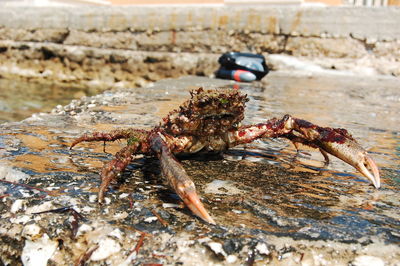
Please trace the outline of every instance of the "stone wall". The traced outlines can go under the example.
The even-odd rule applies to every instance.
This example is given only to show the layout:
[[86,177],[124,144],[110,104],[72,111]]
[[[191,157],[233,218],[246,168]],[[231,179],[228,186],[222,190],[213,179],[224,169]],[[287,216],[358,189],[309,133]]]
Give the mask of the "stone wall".
[[[342,59],[357,61],[367,58],[385,62],[379,64],[369,63],[373,65],[384,65],[391,62],[396,66],[400,65],[400,29],[398,25],[400,14],[400,8],[354,8],[350,7],[330,8],[312,7],[167,7],[138,7],[54,7],[48,8],[2,7],[0,14],[0,76],[7,78],[19,78],[81,87],[94,86],[102,89],[117,86],[139,86],[146,82],[168,77],[175,77],[189,74],[210,75],[217,69],[217,56],[226,51],[247,51],[261,53],[266,55],[282,53],[298,57]],[[383,74],[400,75],[400,67],[390,67],[386,70],[379,67],[378,72]]]

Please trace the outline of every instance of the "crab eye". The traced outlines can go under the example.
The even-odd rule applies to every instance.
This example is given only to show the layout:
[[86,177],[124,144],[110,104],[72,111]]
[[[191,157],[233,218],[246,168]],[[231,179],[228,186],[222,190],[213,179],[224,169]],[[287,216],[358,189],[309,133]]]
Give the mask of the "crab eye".
[[232,127],[237,128],[241,127],[240,126],[240,123],[238,122],[236,122],[232,124]]

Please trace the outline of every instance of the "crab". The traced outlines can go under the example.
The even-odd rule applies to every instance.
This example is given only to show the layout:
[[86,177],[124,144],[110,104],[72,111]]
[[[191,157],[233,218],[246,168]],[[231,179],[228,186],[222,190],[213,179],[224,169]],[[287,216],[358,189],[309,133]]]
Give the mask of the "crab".
[[253,125],[241,125],[244,115],[245,105],[248,100],[247,95],[242,94],[239,90],[226,88],[212,89],[198,88],[190,92],[191,98],[183,103],[179,108],[172,111],[165,117],[159,125],[150,130],[144,130],[132,128],[126,129],[118,129],[107,133],[97,132],[86,134],[76,139],[71,145],[71,149],[79,143],[90,141],[113,141],[121,139],[127,139],[127,145],[115,154],[115,158],[106,164],[101,172],[101,182],[98,194],[98,202],[102,202],[109,185],[131,162],[136,154],[141,154],[158,157],[162,174],[184,203],[193,213],[208,223],[215,224],[215,220],[210,215],[202,203],[193,182],[175,156],[181,154],[191,154],[203,151],[221,152],[235,146],[252,142],[259,139],[274,138],[284,138],[289,140],[297,147],[300,143],[320,150],[327,164],[329,160],[328,154],[335,156],[354,167],[371,182],[376,188],[380,188],[380,174],[376,164],[368,154],[345,129],[339,128],[321,127],[305,120],[286,115],[279,119],[273,118],[261,123]]

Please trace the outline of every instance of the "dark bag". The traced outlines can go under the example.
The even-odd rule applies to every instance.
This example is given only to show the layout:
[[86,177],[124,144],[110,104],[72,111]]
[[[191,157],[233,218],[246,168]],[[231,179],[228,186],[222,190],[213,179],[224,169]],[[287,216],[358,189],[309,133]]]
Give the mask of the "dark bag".
[[265,61],[265,57],[260,54],[245,53],[235,52],[229,52],[224,54],[220,57],[218,61],[223,69],[230,70],[244,70],[248,71],[252,73],[256,76],[257,80],[261,80],[269,71]]

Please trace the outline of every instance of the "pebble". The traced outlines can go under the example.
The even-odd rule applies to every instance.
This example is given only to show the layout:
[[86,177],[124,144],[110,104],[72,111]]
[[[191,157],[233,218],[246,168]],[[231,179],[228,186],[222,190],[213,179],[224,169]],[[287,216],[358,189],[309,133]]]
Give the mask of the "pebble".
[[26,203],[26,201],[24,200],[18,199],[16,200],[15,200],[11,207],[10,211],[12,212],[10,213],[15,213],[24,208]]
[[79,227],[77,234],[77,236],[83,235],[87,232],[91,231],[94,229],[89,225],[85,224],[81,224]]
[[42,231],[41,227],[34,223],[33,224],[29,224],[24,227],[22,232],[22,236],[27,239],[29,240],[33,240],[38,239],[41,235],[42,237]]
[[93,194],[89,196],[89,202],[92,202],[93,203],[97,201],[97,195]]
[[164,208],[178,208],[181,206],[179,204],[167,203],[163,203],[162,206]]
[[22,197],[25,197],[26,198],[31,196],[31,191],[22,189],[19,189],[21,190],[17,190],[21,193]]
[[22,251],[21,258],[22,262],[24,266],[46,266],[48,261],[56,250],[58,245],[57,241],[51,241],[47,235],[48,234],[44,234],[41,238],[36,240],[37,241],[26,240],[25,245]]
[[121,249],[121,248],[120,244],[111,238],[107,237],[108,238],[101,239],[98,243],[99,248],[95,250],[90,258],[93,261],[98,261],[103,260],[107,258],[113,254],[118,253]]
[[222,255],[223,257],[227,257],[227,255],[223,249],[223,247],[221,243],[217,242],[211,242],[207,243],[208,247],[217,255]]
[[154,216],[150,216],[152,217],[148,217],[144,219],[145,222],[150,223],[151,223],[158,220],[158,218]]
[[25,224],[32,220],[30,214],[29,216],[27,215],[18,215],[20,216],[15,216],[17,217],[10,218],[10,222],[14,224]]
[[114,220],[118,220],[125,219],[127,216],[128,218],[128,213],[124,211],[125,212],[119,212],[114,215]]
[[129,194],[129,193],[123,193],[119,195],[119,199],[125,198],[130,195]]
[[269,255],[270,253],[270,252],[267,245],[264,243],[261,242],[257,243],[256,247],[255,247],[257,251],[261,254],[265,255]]
[[108,235],[116,238],[120,240],[124,239],[123,238],[123,232],[119,229],[118,228],[114,229],[112,232],[111,231]]
[[103,203],[107,205],[111,203],[111,199],[107,197],[105,197]]
[[233,255],[229,255],[228,257],[227,255],[226,262],[229,263],[235,263],[237,260],[237,256]]

